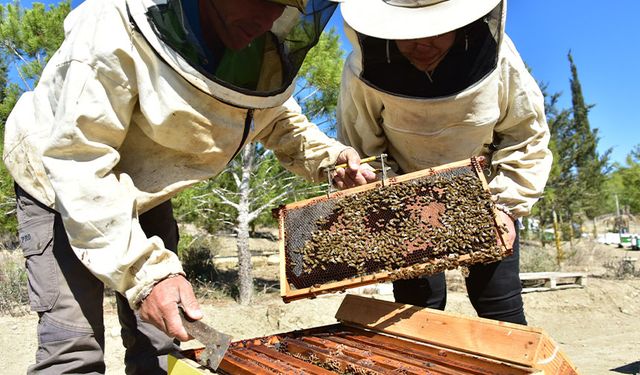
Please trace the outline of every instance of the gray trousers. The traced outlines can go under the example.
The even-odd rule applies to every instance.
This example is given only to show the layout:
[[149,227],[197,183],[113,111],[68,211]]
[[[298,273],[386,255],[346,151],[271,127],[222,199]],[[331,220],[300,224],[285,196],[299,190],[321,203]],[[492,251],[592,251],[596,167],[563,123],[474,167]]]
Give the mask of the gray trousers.
[[[72,251],[59,214],[34,199],[16,185],[17,213],[21,246],[23,250],[28,277],[30,306],[32,310],[38,313],[38,347],[34,364],[27,369],[29,374],[105,374],[104,352],[105,342],[103,316],[104,285],[86,269]],[[122,295],[116,292],[116,297],[122,340],[127,352],[124,359],[127,374],[161,374],[167,371],[166,354],[178,349],[178,343],[150,324],[142,321],[130,308]],[[162,238],[167,248],[176,251],[178,239],[178,232],[171,205],[168,201],[140,216],[141,225],[148,236],[157,235]]]

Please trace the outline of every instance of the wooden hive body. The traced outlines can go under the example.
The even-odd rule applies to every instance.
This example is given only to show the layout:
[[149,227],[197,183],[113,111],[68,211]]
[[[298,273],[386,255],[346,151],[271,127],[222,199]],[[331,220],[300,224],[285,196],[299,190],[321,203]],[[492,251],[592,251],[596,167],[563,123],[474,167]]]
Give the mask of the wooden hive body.
[[[351,295],[346,296],[336,315],[338,324],[234,342],[225,356],[218,370],[222,374],[237,374],[254,375],[279,373],[286,374],[381,374],[426,374],[473,375],[488,374],[501,375],[532,374],[577,375],[577,370],[555,342],[539,329],[520,325],[458,315],[435,310]],[[200,367],[194,362],[200,351],[192,350],[169,355],[169,375],[182,375],[213,374],[212,370]]]

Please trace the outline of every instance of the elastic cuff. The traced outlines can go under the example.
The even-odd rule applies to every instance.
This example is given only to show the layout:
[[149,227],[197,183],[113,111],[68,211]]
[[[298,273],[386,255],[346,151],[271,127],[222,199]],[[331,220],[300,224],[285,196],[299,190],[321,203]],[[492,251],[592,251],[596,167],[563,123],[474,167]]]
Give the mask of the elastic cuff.
[[153,282],[153,283],[143,289],[143,290],[140,294],[136,303],[135,304],[135,309],[139,309],[141,305],[144,301],[150,294],[155,286],[162,281],[163,281],[167,279],[179,276],[187,276],[183,273],[174,273],[166,276]]

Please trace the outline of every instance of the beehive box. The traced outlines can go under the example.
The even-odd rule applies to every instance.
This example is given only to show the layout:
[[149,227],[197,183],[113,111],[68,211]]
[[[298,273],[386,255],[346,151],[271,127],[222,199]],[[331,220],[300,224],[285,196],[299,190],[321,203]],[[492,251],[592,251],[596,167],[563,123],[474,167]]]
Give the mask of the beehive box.
[[282,206],[278,211],[280,246],[280,277],[282,298],[286,302],[373,283],[411,278],[471,264],[497,261],[511,254],[512,250],[506,246],[505,227],[492,201],[482,169],[482,159],[471,159],[399,176],[375,183]]
[[[430,374],[469,375],[492,374],[496,375],[537,374],[570,375],[578,374],[577,370],[555,342],[541,330],[531,327],[460,315],[347,294],[336,315],[339,324],[233,342],[217,370],[221,374],[371,374]],[[197,349],[169,355],[169,375],[214,374],[212,370],[198,366],[195,361],[201,350]]]

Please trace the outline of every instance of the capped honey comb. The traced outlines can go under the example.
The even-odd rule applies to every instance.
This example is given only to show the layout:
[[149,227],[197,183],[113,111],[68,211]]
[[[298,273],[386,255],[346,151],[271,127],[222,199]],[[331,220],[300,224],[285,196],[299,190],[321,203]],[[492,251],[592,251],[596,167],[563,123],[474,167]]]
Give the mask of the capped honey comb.
[[284,299],[294,299],[289,293],[295,288],[295,295],[313,296],[319,293],[344,289],[369,283],[416,277],[471,264],[498,261],[511,252],[505,246],[503,225],[497,216],[479,161],[472,159],[405,175],[380,182],[281,207],[279,211],[281,256],[281,275],[286,279],[282,289]]

